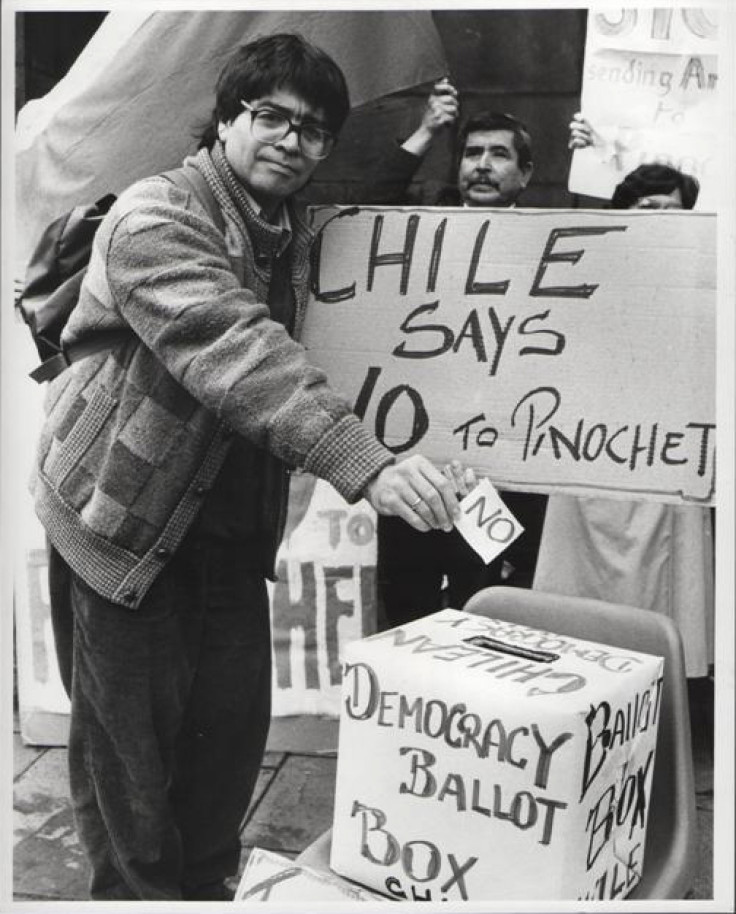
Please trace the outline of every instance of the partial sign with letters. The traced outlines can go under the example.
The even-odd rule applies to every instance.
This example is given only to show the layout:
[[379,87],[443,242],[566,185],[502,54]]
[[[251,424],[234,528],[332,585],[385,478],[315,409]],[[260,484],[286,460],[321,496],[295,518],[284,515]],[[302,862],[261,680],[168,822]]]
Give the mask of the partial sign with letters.
[[663,658],[448,609],[347,646],[345,654],[331,865],[341,875],[396,899],[444,901],[619,899],[627,895],[641,878],[662,695]]
[[298,473],[291,476],[286,532],[277,556],[277,581],[270,586],[273,654],[273,714],[279,716],[310,714],[338,716],[340,690],[340,654],[344,644],[376,631],[376,515],[369,503],[363,500],[350,505],[327,483],[308,474]]
[[457,458],[502,489],[567,493],[704,505],[713,503],[715,480],[715,215],[686,212],[507,210],[363,207],[319,207],[312,212],[318,238],[313,288],[303,335],[311,360],[325,370],[333,386],[345,392],[372,431],[397,455],[420,452],[440,465]]
[[714,6],[697,7],[614,8],[589,12],[580,109],[595,132],[595,144],[574,152],[569,182],[570,191],[607,199],[626,174],[642,163],[658,162],[671,165],[695,177],[702,184],[696,209],[715,212],[720,191],[718,153],[725,116],[718,109],[718,11]]

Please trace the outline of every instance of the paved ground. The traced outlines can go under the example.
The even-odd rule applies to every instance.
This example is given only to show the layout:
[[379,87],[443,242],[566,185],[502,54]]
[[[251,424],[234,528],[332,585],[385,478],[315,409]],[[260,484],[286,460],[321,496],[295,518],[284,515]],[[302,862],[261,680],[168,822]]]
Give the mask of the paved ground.
[[[258,846],[293,858],[331,825],[336,762],[334,722],[312,723],[303,728],[276,721],[261,771],[256,797],[242,828],[241,872],[252,847]],[[35,748],[24,745],[18,732],[14,733],[14,900],[19,901],[44,900],[78,900],[86,898],[87,867],[74,832],[67,790],[66,755],[64,748]],[[691,704],[699,834],[699,867],[691,898],[712,899],[713,766],[712,745],[712,692],[705,681],[692,691]]]

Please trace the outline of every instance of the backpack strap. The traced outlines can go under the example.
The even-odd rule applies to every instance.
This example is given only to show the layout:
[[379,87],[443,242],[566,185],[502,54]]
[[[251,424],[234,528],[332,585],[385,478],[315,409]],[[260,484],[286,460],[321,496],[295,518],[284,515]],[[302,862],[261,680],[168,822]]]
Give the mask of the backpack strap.
[[46,359],[32,371],[28,374],[35,382],[40,384],[54,379],[69,367],[73,363],[83,358],[101,351],[114,348],[130,340],[132,336],[132,331],[123,329],[118,330],[100,331],[91,337],[65,347],[57,354]]

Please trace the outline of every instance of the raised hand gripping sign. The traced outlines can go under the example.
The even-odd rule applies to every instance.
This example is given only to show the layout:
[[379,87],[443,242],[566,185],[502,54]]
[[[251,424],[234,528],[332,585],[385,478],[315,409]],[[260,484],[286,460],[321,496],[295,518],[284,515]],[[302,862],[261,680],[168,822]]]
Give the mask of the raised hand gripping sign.
[[524,528],[509,510],[490,481],[486,477],[460,502],[461,516],[455,524],[456,528],[470,545],[480,556],[486,564],[490,563],[519,537]]
[[715,492],[715,216],[689,212],[508,210],[364,207],[318,207],[311,214],[318,233],[312,293],[302,336],[310,357],[349,398],[376,436],[398,455],[418,451],[442,466],[455,457],[502,489],[641,499],[674,503],[713,504]]

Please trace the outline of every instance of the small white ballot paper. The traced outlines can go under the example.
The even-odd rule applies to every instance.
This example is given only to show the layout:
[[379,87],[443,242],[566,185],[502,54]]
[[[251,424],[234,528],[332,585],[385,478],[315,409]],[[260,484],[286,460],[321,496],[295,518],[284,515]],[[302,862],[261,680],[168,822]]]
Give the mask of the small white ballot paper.
[[487,565],[498,556],[523,533],[524,528],[510,511],[489,479],[485,478],[460,502],[461,518],[454,525],[473,549],[479,554]]

